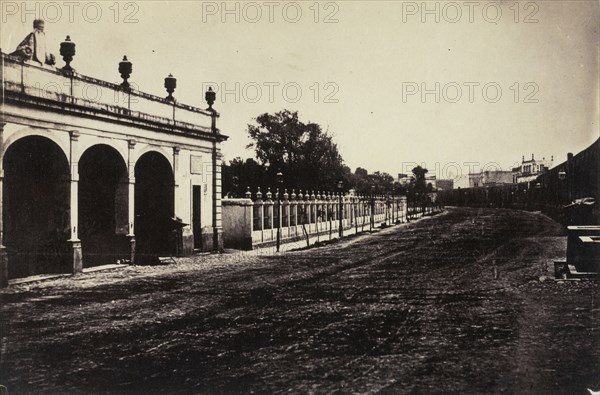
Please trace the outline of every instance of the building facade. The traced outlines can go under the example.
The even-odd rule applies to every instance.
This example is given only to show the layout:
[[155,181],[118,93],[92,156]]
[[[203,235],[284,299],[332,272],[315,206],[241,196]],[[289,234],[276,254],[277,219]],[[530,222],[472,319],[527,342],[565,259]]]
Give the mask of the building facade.
[[175,101],[137,91],[122,84],[115,84],[88,77],[71,70],[1,53],[3,93],[0,126],[0,285],[7,285],[8,279],[44,273],[79,272],[86,267],[124,261],[151,261],[160,256],[189,255],[195,250],[210,251],[222,247],[220,184],[220,143],[228,138],[215,127],[219,114],[211,108],[205,110],[181,104]]
[[450,190],[454,189],[454,180],[452,179],[440,179],[436,181],[436,189],[439,190]]
[[408,174],[400,173],[398,175],[397,182],[402,186],[406,186],[410,184],[412,182],[414,182],[414,177],[412,174]]
[[501,185],[509,184],[513,184],[513,172],[511,171],[493,170],[495,171],[483,171],[479,173],[469,173],[469,187],[485,187]]
[[513,173],[513,182],[516,183],[530,182],[535,180],[539,176],[545,173],[548,169],[552,168],[554,160],[553,155],[549,161],[545,157],[540,160],[536,160],[533,153],[531,159],[526,161],[524,155],[520,165],[512,169]]
[[428,188],[430,184],[431,186],[431,187],[434,191],[437,187],[437,179],[436,175],[426,175],[425,178],[425,184]]

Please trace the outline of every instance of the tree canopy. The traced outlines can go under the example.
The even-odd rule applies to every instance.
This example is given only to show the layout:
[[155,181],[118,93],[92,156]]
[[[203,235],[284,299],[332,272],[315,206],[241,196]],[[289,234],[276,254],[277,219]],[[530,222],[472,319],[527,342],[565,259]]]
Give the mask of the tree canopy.
[[426,189],[426,175],[428,172],[428,170],[420,166],[417,166],[411,170],[413,174],[415,179],[415,183],[414,187],[415,191],[420,192],[424,192]]
[[311,122],[305,123],[299,120],[298,113],[286,110],[273,114],[265,113],[256,118],[256,124],[249,124],[247,130],[250,137],[253,141],[247,147],[255,149],[256,157],[272,180],[277,172],[281,171],[284,176],[284,186],[291,188],[317,190],[333,190],[340,179],[345,180],[350,170],[345,165],[332,136],[322,130],[319,125]]
[[[243,197],[248,185],[253,193],[259,185],[265,192],[267,187],[275,188],[279,186],[276,181],[276,172],[283,172],[283,183],[282,188],[315,191],[335,191],[340,180],[344,182],[344,190],[354,189],[361,194],[378,194],[399,193],[403,190],[389,173],[376,171],[370,175],[366,169],[358,167],[353,174],[351,169],[345,165],[343,159],[333,138],[327,131],[323,131],[320,125],[310,122],[304,123],[299,118],[298,112],[285,110],[272,114],[265,113],[258,116],[253,124],[248,124],[247,132],[252,141],[247,147],[254,149],[256,159],[247,159],[235,158],[227,164],[223,164],[223,192],[232,196]],[[424,184],[426,168],[422,178]]]

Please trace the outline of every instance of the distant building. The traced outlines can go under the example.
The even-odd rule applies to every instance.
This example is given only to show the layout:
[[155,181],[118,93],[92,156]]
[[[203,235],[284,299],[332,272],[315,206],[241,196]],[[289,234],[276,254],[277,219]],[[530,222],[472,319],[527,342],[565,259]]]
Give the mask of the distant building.
[[454,189],[454,180],[452,179],[441,179],[436,181],[436,189],[439,190],[450,190]]
[[533,153],[531,160],[525,161],[524,156],[523,156],[521,165],[516,167],[512,169],[513,175],[513,183],[518,183],[534,181],[538,176],[542,174],[546,171],[553,166],[553,155],[549,161],[544,158],[541,160],[536,160]]
[[411,181],[414,181],[414,176],[401,173],[400,174],[399,172],[397,181],[400,185],[405,186],[411,183]]
[[493,170],[495,171],[485,171],[478,173],[473,173],[469,174],[469,187],[484,187],[511,184],[513,183],[513,172],[511,171]]
[[435,175],[425,176],[425,184],[427,187],[430,183],[432,187],[434,189],[438,188],[437,187],[437,179]]

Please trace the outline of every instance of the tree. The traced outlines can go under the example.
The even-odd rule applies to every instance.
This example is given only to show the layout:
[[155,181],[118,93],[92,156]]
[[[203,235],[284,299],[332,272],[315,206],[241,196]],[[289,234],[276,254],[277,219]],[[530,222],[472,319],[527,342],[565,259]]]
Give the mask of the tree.
[[[224,195],[229,194],[230,197],[244,197],[248,186],[254,188],[265,184],[265,171],[262,165],[261,165],[251,158],[246,159],[245,161],[238,157],[236,157],[227,164],[223,162],[222,169],[222,180],[223,188],[222,188]],[[253,194],[256,190],[252,190]]]
[[414,187],[414,191],[417,192],[421,193],[426,191],[426,183],[425,176],[428,172],[428,170],[427,169],[420,166],[418,166],[412,169],[412,173],[413,173],[415,178]]
[[379,194],[391,194],[395,192],[394,188],[396,183],[395,182],[393,176],[387,173],[377,171],[370,175],[367,170],[360,167],[358,167],[352,175],[351,179],[351,183],[359,194],[365,194],[367,195],[372,193]]
[[351,185],[353,185],[357,192],[361,194],[366,194],[371,193],[371,182],[368,171],[364,168],[358,167],[355,171],[351,178],[352,178]]
[[383,172],[375,171],[370,177],[372,183],[375,187],[375,194],[389,194],[393,193],[394,179],[390,174]]
[[[398,184],[390,174],[377,171],[370,175],[366,169],[359,167],[353,172],[345,164],[331,135],[323,131],[319,125],[311,122],[305,123],[299,120],[298,112],[284,110],[273,114],[264,113],[258,116],[253,124],[248,124],[247,132],[252,141],[246,148],[254,148],[256,160],[235,158],[228,164],[223,164],[223,193],[238,197],[244,197],[247,186],[251,186],[251,192],[255,193],[258,186],[265,193],[268,187],[277,189],[276,174],[280,170],[283,174],[283,187],[290,191],[295,188],[297,192],[314,191],[335,191],[340,180],[344,182],[344,190],[354,189],[360,194],[399,194],[403,192]],[[425,168],[422,179],[424,191],[424,174],[428,171]]]
[[285,110],[274,114],[265,113],[257,117],[255,126],[249,123],[247,131],[253,142],[249,144],[247,148],[254,148],[256,157],[265,170],[270,185],[275,186],[275,174],[280,170],[284,175],[284,187],[305,190],[334,190],[339,180],[345,180],[349,179],[350,170],[345,165],[336,145],[330,135],[322,130],[318,124],[309,122],[305,124],[299,120],[298,113]]

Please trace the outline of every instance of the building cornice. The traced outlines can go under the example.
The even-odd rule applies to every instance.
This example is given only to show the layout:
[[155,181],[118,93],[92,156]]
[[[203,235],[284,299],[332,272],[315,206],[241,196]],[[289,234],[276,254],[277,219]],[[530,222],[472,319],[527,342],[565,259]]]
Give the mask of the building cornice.
[[[49,66],[42,66],[23,61],[1,52],[2,71],[2,99],[3,113],[11,113],[6,109],[13,105],[20,108],[28,108],[72,116],[91,118],[112,123],[130,126],[144,130],[178,135],[210,141],[219,142],[227,140],[228,136],[221,134],[215,126],[215,122],[219,117],[219,112],[202,109],[186,105],[153,95],[73,72],[68,72]],[[96,98],[88,98],[87,88],[92,86],[99,92]]]
[[[102,119],[111,122],[158,132],[169,133],[212,141],[222,142],[227,140],[228,136],[218,133],[213,133],[210,128],[156,116],[136,111],[131,111],[118,106],[100,105],[92,107],[87,103],[83,105],[66,101],[53,100],[12,91],[4,90],[4,104],[10,104],[64,114],[97,119]],[[8,113],[6,108],[2,111]]]

